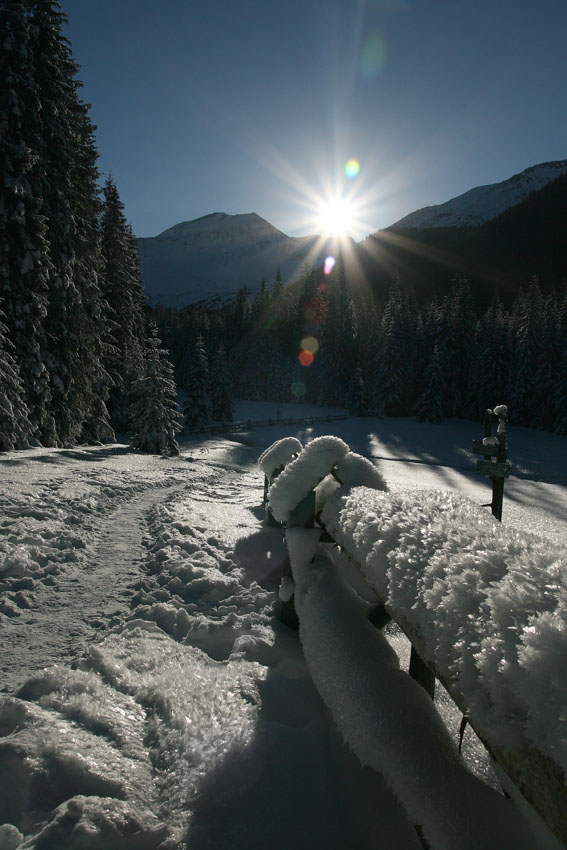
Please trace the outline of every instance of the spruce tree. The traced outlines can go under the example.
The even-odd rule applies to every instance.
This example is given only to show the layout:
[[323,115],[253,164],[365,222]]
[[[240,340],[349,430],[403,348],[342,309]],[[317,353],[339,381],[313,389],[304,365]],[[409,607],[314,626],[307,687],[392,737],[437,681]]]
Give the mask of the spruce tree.
[[0,293],[15,357],[18,363],[27,407],[34,437],[47,446],[55,443],[54,423],[50,411],[49,375],[44,362],[46,339],[44,322],[47,312],[48,287],[51,270],[46,219],[37,178],[42,144],[42,123],[40,119],[43,104],[34,71],[33,57],[30,45],[30,19],[26,3],[7,3],[0,7],[0,80],[0,113],[3,117],[0,139]]
[[204,347],[203,337],[199,335],[196,341],[189,373],[187,388],[187,397],[183,409],[185,419],[184,423],[186,428],[204,428],[210,423],[211,415],[211,409],[209,393],[209,376],[208,359]]
[[72,57],[70,46],[61,31],[66,18],[56,0],[34,0],[30,22],[31,59],[41,104],[41,133],[34,179],[43,200],[43,211],[46,217],[50,259],[53,267],[49,279],[48,310],[46,319],[47,363],[51,378],[52,408],[60,444],[74,444],[99,416],[101,343],[100,331],[106,317],[98,283],[101,267],[100,243],[98,229],[99,206],[96,161],[97,156],[88,109],[79,99],[79,83],[75,78],[78,67]]
[[173,368],[157,334],[157,329],[153,327],[145,345],[143,371],[134,384],[129,412],[132,433],[131,446],[135,449],[154,454],[173,455],[179,454],[179,447],[175,436],[181,429],[180,418],[176,388],[173,376]]
[[7,329],[2,320],[4,314],[0,312],[0,451],[10,451],[14,449],[26,448],[28,444],[27,440],[33,429],[28,417],[28,410],[24,400],[25,396],[24,387],[19,372],[18,366],[12,355],[13,345],[7,337]]
[[210,378],[211,392],[211,414],[213,419],[218,421],[229,422],[233,421],[234,415],[233,405],[231,393],[231,384],[229,371],[223,344],[221,343],[212,362]]
[[439,345],[435,345],[430,361],[426,369],[423,389],[415,407],[417,421],[424,422],[441,423],[443,416],[442,400],[446,390],[444,384],[443,368],[442,364],[443,356]]
[[135,364],[142,362],[136,355],[144,341],[145,323],[143,312],[144,300],[137,243],[123,211],[124,207],[113,179],[109,176],[104,187],[100,227],[103,270],[101,289],[108,311],[105,338],[104,364],[112,380],[109,405],[113,424],[121,430],[125,428],[128,397],[131,385],[138,377]]

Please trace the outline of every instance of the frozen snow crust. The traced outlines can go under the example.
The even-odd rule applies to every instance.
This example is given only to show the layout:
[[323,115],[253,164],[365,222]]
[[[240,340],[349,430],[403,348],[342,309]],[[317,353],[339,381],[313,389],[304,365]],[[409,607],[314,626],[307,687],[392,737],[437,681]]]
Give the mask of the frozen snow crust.
[[564,671],[567,654],[567,560],[564,549],[536,536],[498,523],[493,517],[463,496],[445,491],[403,491],[392,494],[358,486],[343,494],[339,489],[327,501],[322,513],[322,522],[331,535],[360,566],[364,576],[386,604],[423,638],[423,654],[461,691],[478,731],[505,749],[514,749],[526,737],[567,772],[567,678]]

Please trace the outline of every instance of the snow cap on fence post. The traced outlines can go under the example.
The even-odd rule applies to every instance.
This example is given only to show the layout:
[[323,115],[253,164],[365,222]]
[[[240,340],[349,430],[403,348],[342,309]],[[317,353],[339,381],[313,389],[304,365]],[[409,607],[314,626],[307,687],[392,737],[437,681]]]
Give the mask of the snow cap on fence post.
[[290,461],[274,482],[269,492],[270,507],[275,518],[281,522],[287,522],[291,512],[349,451],[348,445],[338,437],[330,436],[322,436],[311,441],[296,458]]

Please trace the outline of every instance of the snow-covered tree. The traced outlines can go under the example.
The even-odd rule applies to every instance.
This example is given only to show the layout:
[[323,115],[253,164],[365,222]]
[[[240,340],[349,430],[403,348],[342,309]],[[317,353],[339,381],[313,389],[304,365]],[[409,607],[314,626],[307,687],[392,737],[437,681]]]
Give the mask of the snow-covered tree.
[[409,293],[403,289],[398,278],[395,278],[391,289],[389,298],[382,319],[380,362],[377,378],[376,399],[376,406],[386,414],[395,416],[406,415],[412,408],[414,378],[412,368],[415,345],[415,334],[416,318],[413,312]]
[[446,389],[444,385],[443,366],[442,368],[443,357],[439,345],[435,345],[429,364],[426,369],[423,390],[416,404],[415,410],[418,421],[425,422],[440,423],[443,418],[443,399]]
[[104,187],[101,220],[100,224],[103,267],[101,290],[108,309],[108,316],[104,338],[105,347],[103,361],[112,381],[109,406],[112,420],[117,428],[124,429],[126,420],[127,398],[131,384],[139,377],[135,369],[135,363],[142,361],[132,356],[143,343],[145,335],[144,300],[137,243],[123,211],[124,207],[113,179],[109,176]]
[[233,405],[231,391],[231,382],[224,347],[221,343],[212,362],[210,377],[211,414],[213,419],[226,422],[232,421],[234,417]]
[[204,347],[203,337],[199,335],[196,341],[187,382],[187,396],[183,409],[185,419],[184,423],[186,428],[204,428],[210,423],[211,415],[211,406],[209,392],[209,376],[208,359]]
[[51,409],[55,420],[59,442],[67,446],[78,441],[91,418],[99,416],[101,344],[101,330],[106,319],[99,286],[101,267],[100,242],[98,225],[99,205],[94,134],[87,107],[79,98],[79,83],[75,78],[78,68],[72,57],[70,46],[62,32],[66,18],[56,0],[35,0],[30,6],[30,59],[41,104],[40,116],[41,128],[33,179],[42,198],[52,270],[50,274],[46,322],[46,361],[51,379]]
[[27,439],[33,429],[28,417],[28,410],[24,400],[25,396],[24,387],[19,372],[18,366],[11,353],[13,345],[7,337],[7,329],[2,320],[4,314],[0,312],[0,451],[10,451],[14,449],[28,447]]
[[44,362],[44,352],[46,341],[44,324],[47,311],[48,286],[51,270],[45,213],[37,177],[43,129],[40,117],[43,106],[36,78],[30,43],[30,15],[25,3],[7,3],[0,7],[0,78],[0,175],[0,296],[20,373],[34,436],[46,445],[53,445],[55,438],[53,420],[50,413],[49,375]]
[[129,414],[132,432],[131,447],[150,453],[172,455],[179,454],[179,447],[175,436],[181,429],[180,421],[181,417],[177,401],[177,395],[172,366],[157,334],[157,329],[153,327],[145,346],[143,372],[133,385]]

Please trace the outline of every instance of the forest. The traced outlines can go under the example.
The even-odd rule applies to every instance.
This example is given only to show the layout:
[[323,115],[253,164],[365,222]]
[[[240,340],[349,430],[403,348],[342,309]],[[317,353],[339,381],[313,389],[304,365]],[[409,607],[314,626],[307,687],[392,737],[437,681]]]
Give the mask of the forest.
[[[346,408],[354,415],[415,416],[421,421],[438,422],[449,416],[481,421],[485,408],[506,402],[514,423],[567,434],[567,287],[564,283],[544,294],[536,277],[519,290],[511,306],[505,307],[496,290],[487,309],[478,311],[467,279],[454,277],[447,295],[431,295],[420,302],[414,292],[396,274],[382,299],[376,297],[369,286],[350,287],[340,262],[331,271],[306,269],[298,282],[283,288],[279,274],[270,288],[264,281],[252,298],[244,287],[234,302],[223,305],[196,304],[179,310],[154,307],[155,320],[174,363],[178,385],[192,395],[195,414],[188,424],[204,426],[208,413],[198,414],[197,409],[207,411],[207,362],[227,359],[235,397],[280,402],[295,400]],[[230,418],[217,409],[215,419]]]
[[0,167],[3,177],[0,194],[0,451],[33,445],[57,446],[114,441],[116,429],[131,432],[134,447],[176,451],[175,434],[180,428],[171,367],[146,310],[140,276],[137,245],[113,179],[109,175],[101,191],[94,132],[87,105],[82,102],[71,47],[61,31],[66,18],[53,0],[33,0],[17,3],[3,3],[0,9],[0,75],[4,82],[0,95]]
[[[506,402],[514,423],[567,434],[567,287],[564,281],[543,290],[536,276],[503,303],[496,289],[481,302],[464,275],[448,273],[443,286],[417,289],[394,269],[386,289],[362,274],[353,279],[343,258],[318,269],[304,267],[298,281],[285,287],[278,272],[272,286],[263,281],[253,294],[243,285],[232,303],[197,303],[180,310],[147,306],[143,290],[137,245],[114,179],[98,172],[95,130],[84,102],[70,43],[63,35],[64,14],[55,0],[3,3],[0,10],[0,72],[6,83],[0,94],[1,122],[0,165],[4,179],[0,188],[0,450],[107,442],[126,434],[134,448],[175,454],[179,430],[203,428],[211,421],[230,421],[233,397],[284,402],[295,400],[348,409],[352,415],[415,416],[421,421],[437,422],[446,417],[481,419],[484,408]],[[179,409],[177,386],[184,392],[183,417]]]

